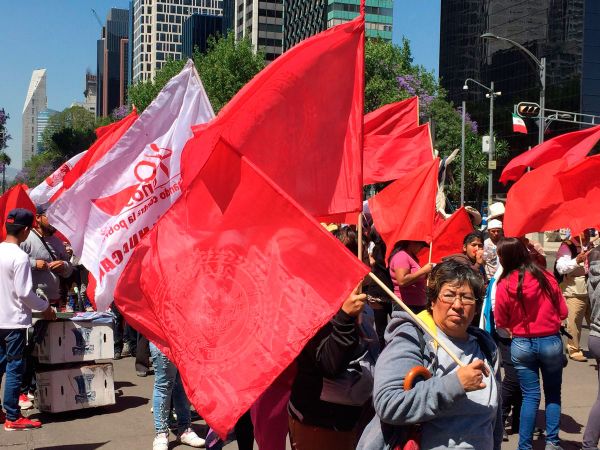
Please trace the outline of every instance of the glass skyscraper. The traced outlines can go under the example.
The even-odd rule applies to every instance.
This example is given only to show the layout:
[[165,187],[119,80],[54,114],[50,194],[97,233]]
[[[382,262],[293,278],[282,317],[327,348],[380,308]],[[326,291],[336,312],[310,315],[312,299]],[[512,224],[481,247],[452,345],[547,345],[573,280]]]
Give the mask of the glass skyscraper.
[[[326,29],[352,20],[359,14],[360,0],[284,0],[284,50],[288,49],[305,39]],[[392,37],[393,7],[393,0],[366,0],[366,36],[380,38],[391,41]]]
[[[540,84],[537,66],[523,52],[503,41],[480,38],[482,34],[487,32],[514,40],[525,47],[538,58],[546,57],[546,108],[577,113],[600,115],[600,3],[596,0],[441,0],[440,58],[439,72],[442,85],[457,106],[465,94],[463,87],[466,78],[472,78],[488,86],[492,80],[495,84],[495,90],[503,93],[495,99],[495,131],[499,137],[507,140],[513,156],[537,144],[538,129],[537,121],[527,119],[528,135],[513,133],[511,115],[514,106],[520,102],[539,102]],[[485,96],[485,91],[471,85],[467,99],[467,110],[484,130],[489,125],[489,102]],[[580,128],[575,125],[547,121],[546,139],[567,131]],[[504,162],[500,161],[496,175],[500,173]]]

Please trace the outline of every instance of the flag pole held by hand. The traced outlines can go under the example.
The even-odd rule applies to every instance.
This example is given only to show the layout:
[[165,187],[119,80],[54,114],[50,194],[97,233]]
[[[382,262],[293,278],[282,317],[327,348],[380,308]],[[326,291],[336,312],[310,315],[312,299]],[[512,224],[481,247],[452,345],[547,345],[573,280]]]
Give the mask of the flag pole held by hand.
[[465,367],[466,365],[441,341],[433,333],[421,319],[401,300],[375,275],[372,272],[368,275],[402,308],[405,312],[409,314],[416,324],[434,340],[451,358],[459,367]]

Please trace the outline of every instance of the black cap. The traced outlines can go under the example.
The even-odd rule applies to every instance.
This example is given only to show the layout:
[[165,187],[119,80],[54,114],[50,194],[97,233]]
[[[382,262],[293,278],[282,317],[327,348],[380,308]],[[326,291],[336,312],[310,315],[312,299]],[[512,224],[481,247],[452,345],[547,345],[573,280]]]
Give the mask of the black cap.
[[44,204],[42,204],[36,205],[36,213],[37,215],[41,215],[45,214],[48,208],[48,203]]
[[33,213],[27,209],[21,208],[15,208],[9,212],[6,221],[7,224],[18,225],[26,227],[30,227],[33,225],[34,217]]

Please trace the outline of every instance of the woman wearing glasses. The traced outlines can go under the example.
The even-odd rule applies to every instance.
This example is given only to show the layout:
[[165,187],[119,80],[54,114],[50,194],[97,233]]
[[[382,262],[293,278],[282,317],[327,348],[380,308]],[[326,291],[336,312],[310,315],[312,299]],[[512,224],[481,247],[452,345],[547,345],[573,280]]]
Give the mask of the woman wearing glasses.
[[[502,441],[502,420],[499,402],[497,350],[492,338],[483,330],[470,326],[476,311],[480,307],[484,292],[483,281],[480,275],[462,262],[447,260],[432,269],[427,288],[427,309],[419,314],[430,330],[454,352],[465,366],[461,368],[421,330],[405,312],[394,312],[385,334],[387,345],[378,359],[375,370],[374,405],[377,414],[365,431],[358,446],[358,450],[393,449],[403,444],[403,434],[408,424],[422,424],[420,449],[469,448],[479,450],[499,449]],[[418,366],[425,366],[433,376],[429,379],[419,382],[410,390],[404,390],[404,382],[410,370]]]
[[533,262],[526,246],[518,238],[507,238],[499,242],[497,250],[503,272],[498,282],[494,315],[497,328],[504,328],[512,335],[511,356],[519,381],[523,395],[523,401],[520,415],[519,450],[531,449],[535,420],[540,401],[540,386],[539,371],[542,375],[546,408],[546,450],[554,450],[561,449],[558,435],[561,405],[561,390],[563,363],[563,346],[559,333],[561,323],[568,315],[566,302],[554,277]]

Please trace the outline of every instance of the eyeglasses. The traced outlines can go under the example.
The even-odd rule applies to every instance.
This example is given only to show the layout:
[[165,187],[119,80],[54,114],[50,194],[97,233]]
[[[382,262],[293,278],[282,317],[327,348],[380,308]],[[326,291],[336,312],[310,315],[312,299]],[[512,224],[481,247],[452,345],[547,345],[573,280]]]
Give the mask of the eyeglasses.
[[452,305],[458,298],[462,304],[466,306],[470,306],[475,305],[476,301],[474,297],[469,294],[454,294],[447,292],[442,294],[438,297],[443,303]]

